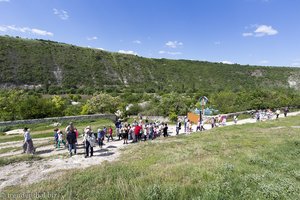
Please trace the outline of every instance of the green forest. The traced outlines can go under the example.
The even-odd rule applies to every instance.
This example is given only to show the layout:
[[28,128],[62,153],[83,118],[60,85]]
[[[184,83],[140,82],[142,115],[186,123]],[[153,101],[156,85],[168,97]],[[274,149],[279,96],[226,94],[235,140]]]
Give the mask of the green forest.
[[[208,106],[219,110],[224,113],[254,109],[276,108],[285,106],[300,107],[300,68],[251,66],[247,65],[214,63],[201,61],[158,59],[148,58],[132,55],[109,52],[97,49],[87,48],[46,40],[32,40],[7,36],[0,36],[0,85],[1,89],[0,98],[0,120],[12,120],[38,118],[57,116],[102,113],[113,113],[119,110],[128,115],[140,113],[147,115],[159,115],[170,116],[183,115],[199,106],[197,102],[201,96],[207,96],[210,100]],[[72,101],[79,101],[79,105],[72,105]]]

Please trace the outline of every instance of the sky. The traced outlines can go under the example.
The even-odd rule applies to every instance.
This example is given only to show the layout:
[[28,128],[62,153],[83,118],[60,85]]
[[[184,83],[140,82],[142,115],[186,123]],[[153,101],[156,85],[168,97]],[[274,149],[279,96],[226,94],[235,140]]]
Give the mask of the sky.
[[183,59],[215,62],[234,63],[245,65],[282,66],[300,67],[300,0],[0,0],[0,35],[20,36],[24,38],[43,39],[51,40],[85,47],[102,49],[107,51],[133,54],[144,57],[153,58]]

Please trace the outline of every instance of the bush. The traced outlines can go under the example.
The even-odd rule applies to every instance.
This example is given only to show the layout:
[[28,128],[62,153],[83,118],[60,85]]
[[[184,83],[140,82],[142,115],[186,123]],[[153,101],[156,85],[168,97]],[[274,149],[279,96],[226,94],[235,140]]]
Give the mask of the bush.
[[169,117],[170,121],[175,122],[177,121],[178,117],[176,113],[175,112],[171,112],[169,115]]
[[132,104],[132,105],[127,112],[127,115],[136,115],[141,112],[142,109],[141,108],[137,103],[136,103]]
[[7,126],[2,126],[4,127],[0,127],[0,132],[6,132],[11,130],[11,127]]

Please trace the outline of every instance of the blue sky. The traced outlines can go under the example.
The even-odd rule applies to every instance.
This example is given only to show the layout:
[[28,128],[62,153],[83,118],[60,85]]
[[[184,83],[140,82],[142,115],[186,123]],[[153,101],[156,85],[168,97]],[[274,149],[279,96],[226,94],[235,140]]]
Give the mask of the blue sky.
[[142,57],[198,60],[206,61],[271,66],[289,66],[300,67],[300,0],[0,0],[0,35],[20,36],[26,38],[37,38],[53,40],[85,47],[100,48],[109,51],[136,54]]

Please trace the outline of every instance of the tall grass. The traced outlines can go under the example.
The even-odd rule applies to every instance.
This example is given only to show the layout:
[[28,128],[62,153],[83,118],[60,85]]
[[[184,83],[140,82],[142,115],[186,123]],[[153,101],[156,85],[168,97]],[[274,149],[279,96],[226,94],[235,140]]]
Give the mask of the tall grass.
[[[105,162],[100,165],[81,170],[71,170],[58,179],[45,181],[27,186],[10,187],[5,189],[5,193],[27,192],[38,193],[55,191],[61,199],[177,199],[300,199],[300,129],[290,127],[299,125],[300,116],[276,121],[220,128],[187,136],[183,135],[177,137],[163,138],[153,141],[133,145],[122,152],[120,159],[114,162]],[[49,196],[42,199],[54,199]]]

